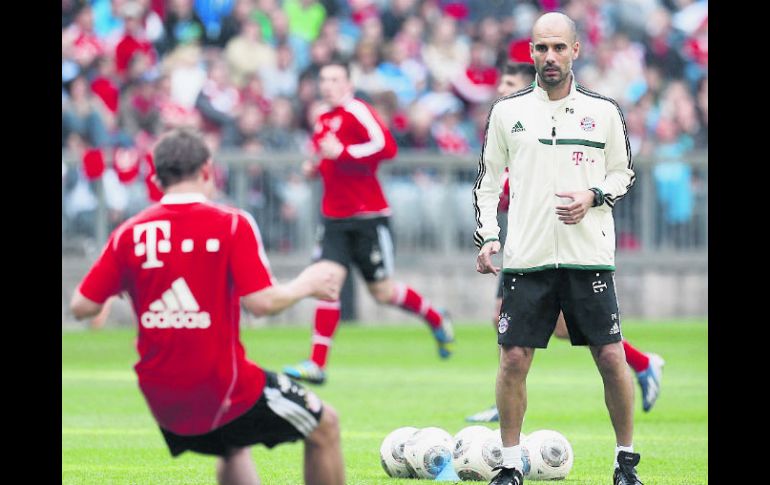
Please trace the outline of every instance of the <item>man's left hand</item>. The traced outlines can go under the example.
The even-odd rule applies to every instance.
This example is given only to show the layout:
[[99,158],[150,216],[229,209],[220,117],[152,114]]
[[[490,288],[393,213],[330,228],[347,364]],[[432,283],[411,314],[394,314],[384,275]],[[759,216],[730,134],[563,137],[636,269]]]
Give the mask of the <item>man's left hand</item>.
[[584,217],[588,210],[592,207],[594,199],[594,192],[590,190],[584,191],[556,193],[555,195],[559,197],[572,199],[572,203],[565,205],[556,206],[556,212],[559,220],[568,225],[578,224]]
[[319,142],[320,153],[325,158],[331,160],[336,160],[345,148],[335,135],[331,133],[327,133]]

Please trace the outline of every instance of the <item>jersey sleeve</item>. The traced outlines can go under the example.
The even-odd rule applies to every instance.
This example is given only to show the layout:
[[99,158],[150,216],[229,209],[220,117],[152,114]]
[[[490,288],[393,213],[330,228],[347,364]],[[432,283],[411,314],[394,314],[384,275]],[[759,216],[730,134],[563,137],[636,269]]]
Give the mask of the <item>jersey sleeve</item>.
[[389,129],[385,126],[370,107],[359,101],[355,101],[346,106],[346,110],[366,129],[369,139],[365,142],[345,146],[338,158],[341,161],[355,161],[363,163],[391,159],[397,155],[397,144]]
[[239,212],[234,215],[233,230],[233,242],[231,256],[229,262],[229,269],[233,279],[237,296],[241,296],[273,286],[274,281],[258,227],[253,218],[247,213]]
[[613,102],[615,108],[610,115],[610,129],[605,150],[606,175],[604,181],[597,187],[603,192],[607,205],[611,207],[627,193],[635,181],[635,174],[633,168],[632,156],[626,126],[622,113],[618,105]]
[[78,289],[81,294],[90,300],[96,303],[102,304],[111,296],[118,293],[124,289],[122,269],[120,265],[117,253],[117,239],[114,232],[105,245],[102,252],[97,260],[92,266],[82,281]]
[[499,118],[499,105],[495,105],[491,110],[488,119],[484,142],[479,162],[478,174],[473,191],[473,199],[477,228],[473,237],[476,247],[481,248],[486,241],[499,240],[499,227],[497,221],[497,210],[499,202],[499,197],[501,190],[501,177],[507,163],[507,148],[505,144],[505,137],[501,134]]

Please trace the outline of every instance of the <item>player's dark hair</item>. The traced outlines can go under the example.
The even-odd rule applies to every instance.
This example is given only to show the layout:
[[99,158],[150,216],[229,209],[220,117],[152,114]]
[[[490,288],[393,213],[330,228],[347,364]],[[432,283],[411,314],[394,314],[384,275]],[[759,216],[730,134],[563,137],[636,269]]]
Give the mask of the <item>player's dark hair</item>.
[[517,62],[517,63],[512,62],[508,62],[503,66],[502,73],[504,75],[517,75],[530,76],[534,81],[535,75],[535,69],[534,64]]
[[345,71],[347,78],[350,79],[351,77],[350,65],[348,61],[345,60],[340,57],[334,56],[328,62],[324,63],[322,67],[333,66],[338,66],[342,67]]
[[211,156],[208,148],[201,136],[189,129],[176,129],[164,135],[152,152],[157,176],[161,184],[165,188],[185,180],[192,178]]

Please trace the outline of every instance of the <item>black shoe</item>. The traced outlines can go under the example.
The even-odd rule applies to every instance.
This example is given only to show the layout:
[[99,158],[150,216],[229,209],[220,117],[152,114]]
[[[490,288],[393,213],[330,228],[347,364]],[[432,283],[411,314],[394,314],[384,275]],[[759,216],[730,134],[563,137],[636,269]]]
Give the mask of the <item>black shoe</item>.
[[493,467],[493,470],[501,470],[489,483],[489,485],[521,485],[525,482],[522,473],[518,470],[514,468],[506,468],[501,466]]
[[620,451],[617,458],[619,466],[615,470],[613,476],[613,485],[643,485],[643,484],[638,477],[635,467],[640,462],[640,454]]

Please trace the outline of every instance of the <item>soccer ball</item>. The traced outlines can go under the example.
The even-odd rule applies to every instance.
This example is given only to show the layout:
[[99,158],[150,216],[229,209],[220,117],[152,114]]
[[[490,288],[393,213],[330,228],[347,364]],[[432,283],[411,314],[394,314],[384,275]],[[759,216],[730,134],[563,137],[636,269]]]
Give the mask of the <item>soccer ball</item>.
[[461,429],[454,437],[454,446],[452,459],[454,468],[458,476],[463,480],[489,481],[493,473],[492,468],[502,462],[501,451],[496,455],[489,445],[495,445],[495,435],[492,430],[484,426],[474,425]]
[[530,480],[551,480],[564,479],[570,471],[573,465],[574,457],[572,448],[569,442],[561,433],[551,430],[539,430],[530,434],[526,441],[531,467],[529,474]]
[[[470,426],[463,429],[455,435],[455,445],[453,453],[453,466],[458,476],[463,480],[489,481],[495,475],[493,468],[502,464],[502,442],[499,430],[494,430],[481,426]],[[526,436],[521,434],[520,443],[524,442]],[[522,446],[523,458],[527,451]]]
[[434,479],[451,461],[454,444],[452,436],[443,429],[435,427],[427,427],[417,431],[407,440],[404,446],[404,455],[409,466],[417,478]]
[[404,455],[404,443],[419,429],[414,427],[401,427],[388,434],[383,441],[380,448],[380,456],[382,466],[388,476],[398,478],[416,478],[416,475],[412,475],[407,465]]

